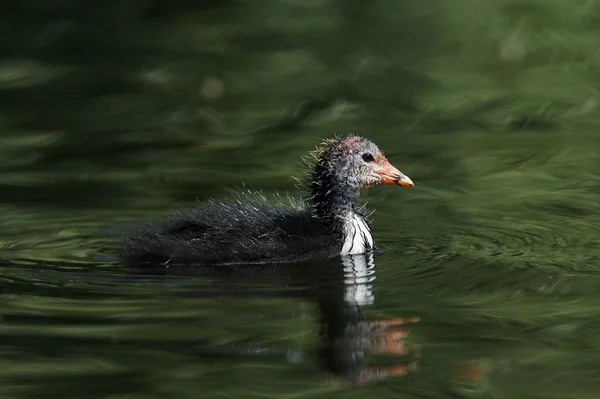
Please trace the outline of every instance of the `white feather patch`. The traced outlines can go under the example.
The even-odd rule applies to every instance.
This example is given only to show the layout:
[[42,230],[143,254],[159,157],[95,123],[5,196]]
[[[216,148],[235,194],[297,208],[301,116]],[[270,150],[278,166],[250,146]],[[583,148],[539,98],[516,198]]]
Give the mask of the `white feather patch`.
[[345,224],[344,231],[345,236],[343,245],[340,255],[352,255],[365,253],[373,249],[373,245],[374,243],[372,234],[367,222],[363,217],[355,213],[351,213],[347,217]]

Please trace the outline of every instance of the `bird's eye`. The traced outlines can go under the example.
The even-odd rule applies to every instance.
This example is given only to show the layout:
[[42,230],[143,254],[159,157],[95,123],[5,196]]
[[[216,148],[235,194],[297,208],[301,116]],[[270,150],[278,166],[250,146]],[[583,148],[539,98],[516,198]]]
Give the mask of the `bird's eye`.
[[368,153],[366,153],[362,155],[363,160],[366,162],[374,162],[374,158],[372,154]]

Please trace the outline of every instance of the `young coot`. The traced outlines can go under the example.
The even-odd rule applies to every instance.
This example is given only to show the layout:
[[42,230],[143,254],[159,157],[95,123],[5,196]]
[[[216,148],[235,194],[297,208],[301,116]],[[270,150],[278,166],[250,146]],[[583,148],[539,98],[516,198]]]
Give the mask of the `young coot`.
[[327,259],[342,255],[350,255],[366,253],[374,249],[374,241],[368,222],[356,201],[361,189],[383,184],[413,187],[413,182],[388,162],[381,150],[371,141],[357,135],[348,135],[325,141],[313,154],[314,160],[308,183],[310,194],[305,200],[298,201],[290,200],[289,204],[268,202],[261,196],[226,202],[210,202],[181,210],[161,223],[127,240],[122,253],[124,260],[131,264],[147,263],[162,264],[243,264],[294,262]]

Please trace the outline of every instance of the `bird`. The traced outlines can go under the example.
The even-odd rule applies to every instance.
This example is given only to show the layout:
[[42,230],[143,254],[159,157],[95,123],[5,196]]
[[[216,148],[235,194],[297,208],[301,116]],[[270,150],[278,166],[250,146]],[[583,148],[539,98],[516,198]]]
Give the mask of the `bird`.
[[327,139],[308,155],[310,168],[305,179],[308,194],[303,199],[269,200],[263,195],[243,195],[233,200],[209,201],[180,209],[161,221],[127,238],[120,253],[125,263],[132,265],[152,264],[161,265],[220,265],[298,263],[368,253],[376,250],[373,235],[363,206],[356,203],[362,190],[379,185],[391,185],[409,188],[415,187],[413,181],[391,164],[376,144],[361,135],[347,134]]

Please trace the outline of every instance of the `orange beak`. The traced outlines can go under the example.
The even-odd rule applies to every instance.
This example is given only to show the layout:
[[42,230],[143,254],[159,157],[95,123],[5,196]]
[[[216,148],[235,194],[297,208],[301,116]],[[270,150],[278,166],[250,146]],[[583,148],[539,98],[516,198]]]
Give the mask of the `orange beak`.
[[385,159],[378,169],[376,173],[380,178],[380,183],[390,185],[398,185],[403,187],[410,188],[414,187],[414,184],[410,178],[402,173],[392,165]]

